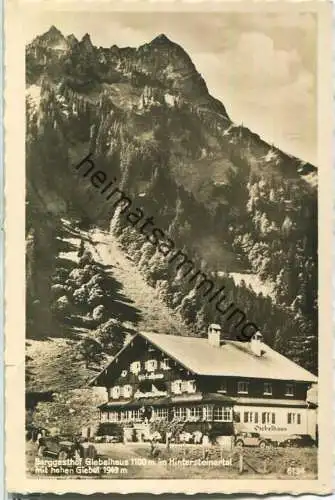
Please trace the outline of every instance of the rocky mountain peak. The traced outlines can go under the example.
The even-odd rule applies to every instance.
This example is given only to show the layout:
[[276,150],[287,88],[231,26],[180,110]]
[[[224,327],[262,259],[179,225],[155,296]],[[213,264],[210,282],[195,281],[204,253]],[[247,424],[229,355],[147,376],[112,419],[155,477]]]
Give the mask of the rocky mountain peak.
[[37,37],[36,41],[41,42],[44,44],[53,45],[53,44],[65,41],[65,37],[63,35],[60,30],[59,30],[53,25],[52,25],[49,30],[42,35],[38,37]]
[[52,25],[49,30],[44,34],[50,36],[63,36],[60,30],[53,25]]
[[70,46],[72,46],[78,43],[78,41],[76,37],[75,38],[74,34],[70,34],[66,39]]
[[87,32],[83,37],[81,41],[79,42],[81,47],[85,51],[89,52],[93,52],[94,48],[94,45],[93,45],[89,34]]
[[87,32],[83,37],[81,41],[82,44],[93,46],[90,36]]
[[169,44],[174,45],[172,41],[164,34],[162,33],[153,39],[150,43],[150,45],[159,44]]

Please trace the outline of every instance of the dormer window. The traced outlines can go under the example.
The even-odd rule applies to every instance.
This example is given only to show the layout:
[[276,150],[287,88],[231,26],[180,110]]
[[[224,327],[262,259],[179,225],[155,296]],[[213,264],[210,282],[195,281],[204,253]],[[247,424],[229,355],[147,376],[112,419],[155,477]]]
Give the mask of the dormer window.
[[156,370],[158,365],[157,360],[153,359],[146,361],[145,365],[145,369],[149,372],[152,372]]
[[239,381],[238,384],[237,390],[238,394],[248,394],[248,382],[244,381]]
[[263,394],[266,395],[272,395],[272,384],[267,382],[265,382],[264,385],[264,390]]
[[140,361],[135,361],[131,363],[130,367],[130,371],[135,375],[139,373],[141,369],[141,365]]
[[165,359],[161,360],[160,365],[161,369],[164,370],[170,370],[171,368],[170,364],[170,360],[167,358],[163,358]]
[[182,381],[180,380],[176,380],[172,382],[171,387],[171,391],[176,394],[181,394],[182,392]]
[[294,388],[293,384],[286,384],[285,396],[288,396],[293,397],[294,395]]

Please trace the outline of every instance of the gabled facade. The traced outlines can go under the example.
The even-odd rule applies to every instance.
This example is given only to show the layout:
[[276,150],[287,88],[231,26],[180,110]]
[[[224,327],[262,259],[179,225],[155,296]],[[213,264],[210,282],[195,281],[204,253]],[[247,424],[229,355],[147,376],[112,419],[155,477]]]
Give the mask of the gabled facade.
[[211,325],[207,338],[182,337],[138,332],[103,371],[89,385],[105,386],[107,395],[106,402],[100,407],[101,421],[121,423],[136,428],[140,424],[157,420],[175,420],[197,423],[200,429],[203,423],[221,425],[223,434],[232,434],[242,431],[257,432],[280,439],[288,434],[315,434],[315,423],[306,399],[307,390],[316,382],[316,377],[263,344],[260,337],[248,343],[222,341],[218,325]]

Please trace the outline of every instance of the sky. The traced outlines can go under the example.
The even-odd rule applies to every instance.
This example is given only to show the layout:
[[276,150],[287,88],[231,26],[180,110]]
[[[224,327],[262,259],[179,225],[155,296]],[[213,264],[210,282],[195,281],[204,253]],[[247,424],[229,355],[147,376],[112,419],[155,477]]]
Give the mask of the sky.
[[31,9],[25,17],[24,30],[25,38],[28,42],[54,25],[66,36],[72,33],[78,38],[89,32],[94,45],[108,47],[114,44],[121,46],[138,46],[148,42],[158,35],[163,33],[184,48],[205,80],[210,93],[224,104],[231,119],[238,124],[242,123],[267,141],[304,160],[317,164],[316,103],[316,19],[312,13],[262,13],[242,12],[238,13],[224,12],[207,13],[139,12],[57,12],[39,11],[38,15]]

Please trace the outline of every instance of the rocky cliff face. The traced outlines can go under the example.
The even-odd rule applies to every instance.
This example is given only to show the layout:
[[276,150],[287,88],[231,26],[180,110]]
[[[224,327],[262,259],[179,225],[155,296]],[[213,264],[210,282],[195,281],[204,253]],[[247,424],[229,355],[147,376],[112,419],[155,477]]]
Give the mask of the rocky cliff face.
[[[91,151],[97,165],[116,178],[123,190],[143,208],[148,215],[154,214],[156,226],[163,228],[180,248],[185,248],[189,254],[213,272],[252,272],[273,284],[276,305],[288,310],[285,327],[280,312],[276,320],[267,318],[277,314],[263,297],[251,296],[236,288],[245,309],[256,310],[257,321],[275,335],[287,337],[294,321],[302,320],[301,333],[304,329],[312,336],[316,334],[317,218],[316,168],[268,144],[248,128],[234,124],[223,104],[210,95],[205,82],[182,47],[162,35],[137,48],[113,46],[109,48],[94,47],[88,34],[78,41],[73,35],[66,37],[53,26],[48,32],[36,38],[26,48],[27,116],[27,196],[35,230],[39,217],[69,215],[77,220],[84,219],[91,224],[108,226],[113,214],[109,206],[98,199],[87,184],[80,183],[73,173],[73,166]],[[156,272],[155,279],[173,279],[168,271]],[[193,311],[188,320],[194,320]]]

